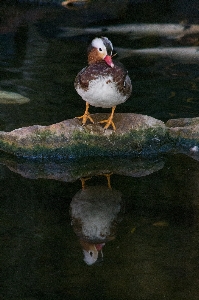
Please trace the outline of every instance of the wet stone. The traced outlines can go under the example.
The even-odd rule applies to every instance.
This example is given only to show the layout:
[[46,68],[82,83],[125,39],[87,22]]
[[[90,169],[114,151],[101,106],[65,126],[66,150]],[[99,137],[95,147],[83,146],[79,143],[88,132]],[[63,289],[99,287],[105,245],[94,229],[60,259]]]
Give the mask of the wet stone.
[[172,119],[167,121],[166,125],[168,128],[168,133],[170,138],[176,146],[176,148],[181,148],[189,150],[194,148],[192,147],[197,147],[194,149],[197,149],[199,145],[199,118],[197,117],[195,118],[186,118]]
[[125,155],[144,156],[165,151],[166,136],[167,128],[163,122],[149,116],[138,114],[130,114],[132,113],[122,114],[119,113],[114,115],[114,121],[116,128],[116,132],[111,129],[104,130],[102,126],[98,122],[109,117],[109,114],[99,114],[91,115],[95,123],[82,126],[80,120],[76,119],[71,119],[55,124],[48,126],[42,126],[38,125],[16,129],[10,132],[0,132],[0,149],[4,151],[18,156],[32,158],[74,158],[88,156],[110,156]]

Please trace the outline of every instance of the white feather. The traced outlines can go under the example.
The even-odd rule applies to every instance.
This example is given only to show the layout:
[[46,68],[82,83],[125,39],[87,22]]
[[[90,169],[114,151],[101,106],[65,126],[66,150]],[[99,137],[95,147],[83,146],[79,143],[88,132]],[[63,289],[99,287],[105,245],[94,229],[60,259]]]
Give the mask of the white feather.
[[100,38],[96,38],[92,41],[91,45],[92,43],[92,46],[99,49],[100,47],[103,51],[106,50],[106,48],[104,44],[102,39]]
[[88,88],[86,91],[78,87],[77,86],[77,91],[80,96],[91,105],[96,107],[109,108],[125,102],[127,97],[124,95],[120,94],[116,87],[116,86],[112,80],[112,76],[108,76],[105,78],[101,76],[100,75],[97,79],[90,81]]

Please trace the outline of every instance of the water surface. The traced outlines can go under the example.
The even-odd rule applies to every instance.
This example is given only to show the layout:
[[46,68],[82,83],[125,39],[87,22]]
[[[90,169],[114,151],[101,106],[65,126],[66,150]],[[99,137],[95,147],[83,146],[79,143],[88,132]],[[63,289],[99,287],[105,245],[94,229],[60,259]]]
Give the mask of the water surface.
[[[193,300],[198,299],[198,261],[199,231],[198,227],[199,181],[199,165],[197,156],[193,158],[180,154],[154,158],[148,162],[129,158],[106,158],[99,160],[66,161],[57,163],[47,162],[18,161],[1,153],[0,184],[2,234],[1,241],[1,250],[2,282],[1,293],[4,299],[34,300],[91,299],[122,299],[151,300],[168,299],[177,300],[188,299]],[[25,10],[24,20],[13,18],[9,28],[1,32],[0,86],[2,90],[17,92],[30,99],[29,103],[20,105],[0,104],[0,130],[7,131],[24,126],[53,124],[83,114],[85,104],[74,90],[73,82],[77,72],[87,64],[86,48],[93,35],[84,35],[60,38],[60,27],[67,24],[63,20],[62,11],[58,10],[58,18],[51,14],[44,17],[40,10]],[[117,107],[117,112],[135,112],[149,115],[164,121],[173,118],[198,116],[199,82],[198,63],[152,56],[123,58],[119,52],[118,58],[128,68],[133,84],[133,94],[127,102]],[[114,222],[114,232],[105,242],[102,261],[89,266],[85,263],[79,236],[73,225],[70,204],[75,195],[82,192],[81,177],[89,178],[86,182],[87,190],[91,189],[99,193],[99,188],[107,193],[107,180],[104,174],[111,174],[111,189],[121,194],[122,200],[119,204],[120,209]],[[117,34],[109,36],[115,47],[140,48],[163,46],[167,43],[180,46],[179,42],[156,37],[134,38]],[[78,20],[71,17],[76,13],[69,13],[74,26],[78,26]],[[105,111],[91,107],[92,113]]]
[[[116,224],[114,239],[107,241],[103,249],[103,261],[89,266],[83,261],[83,254],[79,238],[75,233],[74,228],[71,224],[70,205],[73,198],[82,189],[80,179],[69,183],[64,177],[60,178],[61,170],[57,172],[58,179],[30,179],[22,176],[34,178],[33,171],[25,172],[26,165],[18,165],[18,174],[14,163],[9,162],[9,169],[5,166],[1,166],[1,206],[2,234],[1,242],[3,281],[2,296],[7,299],[86,299],[94,297],[98,299],[198,299],[198,237],[199,233],[198,224],[198,203],[199,195],[198,174],[199,170],[197,161],[183,155],[175,155],[159,159],[150,163],[150,171],[148,176],[144,176],[145,163],[138,162],[130,171],[135,173],[130,176],[129,170],[123,175],[111,174],[111,187],[121,193],[123,203],[121,207],[120,216]],[[90,178],[86,183],[87,188],[96,188],[100,186],[106,190],[108,185],[105,176],[100,176],[98,171],[92,171]],[[47,170],[46,164],[46,173],[56,174],[56,170],[51,167]],[[71,165],[71,169],[78,176],[77,166]]]

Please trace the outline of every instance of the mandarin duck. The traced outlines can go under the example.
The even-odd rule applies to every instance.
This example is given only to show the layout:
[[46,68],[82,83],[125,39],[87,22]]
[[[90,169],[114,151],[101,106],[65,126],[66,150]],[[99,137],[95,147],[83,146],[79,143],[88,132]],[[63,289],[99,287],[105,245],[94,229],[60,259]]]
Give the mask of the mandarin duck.
[[82,98],[86,103],[86,109],[83,116],[78,117],[76,118],[82,119],[82,125],[85,125],[88,119],[93,123],[94,123],[93,119],[90,115],[89,111],[89,104],[96,107],[109,108],[113,108],[110,116],[107,120],[103,120],[98,123],[106,123],[104,129],[106,129],[111,125],[115,131],[116,129],[113,119],[114,112],[117,105],[123,103],[130,97],[132,90],[131,80],[130,79],[127,71],[121,63],[112,61],[112,55],[113,47],[111,41],[106,37],[94,38],[88,48],[88,66],[84,68],[77,74],[74,85],[77,92]]
[[70,214],[71,214],[73,230],[79,238],[86,264],[91,265],[104,259],[102,249],[106,242],[113,240],[115,238],[117,223],[121,221],[121,216],[124,207],[121,194],[119,191],[111,188],[109,175],[107,175],[108,182],[108,186],[86,186],[85,182],[87,178],[82,178],[82,189],[77,192],[73,198],[70,205]]

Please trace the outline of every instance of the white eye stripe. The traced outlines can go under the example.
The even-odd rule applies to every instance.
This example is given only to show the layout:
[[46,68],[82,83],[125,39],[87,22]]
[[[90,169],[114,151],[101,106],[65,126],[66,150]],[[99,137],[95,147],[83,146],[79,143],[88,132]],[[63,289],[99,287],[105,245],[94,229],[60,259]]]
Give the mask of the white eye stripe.
[[100,50],[98,51],[106,51],[106,48],[101,38],[95,38],[92,42],[92,46],[98,49]]

